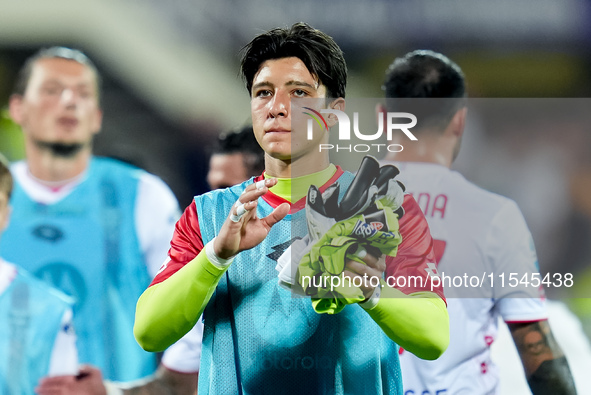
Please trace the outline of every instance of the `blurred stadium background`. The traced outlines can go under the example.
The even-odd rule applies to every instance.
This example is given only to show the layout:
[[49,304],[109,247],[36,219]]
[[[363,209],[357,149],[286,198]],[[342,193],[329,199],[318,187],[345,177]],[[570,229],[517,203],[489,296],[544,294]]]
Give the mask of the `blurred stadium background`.
[[[62,45],[80,48],[96,62],[104,77],[103,109],[105,113],[103,130],[95,142],[96,153],[128,160],[162,177],[170,185],[184,208],[194,195],[206,191],[207,150],[219,133],[249,121],[249,98],[238,75],[238,52],[254,35],[269,28],[305,21],[333,36],[343,49],[350,69],[348,97],[380,97],[384,70],[393,58],[414,49],[425,48],[443,52],[458,63],[466,74],[471,98],[571,98],[567,104],[580,109],[579,114],[587,114],[591,104],[591,64],[591,0],[500,0],[495,2],[464,0],[362,0],[323,1],[219,0],[211,3],[204,0],[54,0],[0,1],[0,151],[14,161],[24,156],[19,129],[8,119],[6,107],[16,72],[25,58],[43,46]],[[536,240],[542,272],[575,272],[575,289],[548,290],[549,296],[566,299],[591,333],[591,203],[591,124],[561,116],[549,122],[517,122],[504,130],[482,114],[469,122],[464,148],[456,165],[469,179],[486,188],[511,197],[520,204]]]

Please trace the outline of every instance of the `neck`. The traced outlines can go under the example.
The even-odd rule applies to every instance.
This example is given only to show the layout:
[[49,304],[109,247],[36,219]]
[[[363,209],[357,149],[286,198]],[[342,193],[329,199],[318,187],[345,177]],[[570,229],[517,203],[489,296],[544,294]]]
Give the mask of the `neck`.
[[[321,171],[303,176],[291,178],[278,178],[278,182],[273,188],[273,193],[278,196],[290,202],[296,202],[303,198],[307,195],[310,185],[315,185],[319,187],[323,185],[336,173],[337,169],[334,164],[329,164],[329,166]],[[265,178],[271,177],[266,172],[265,174]]]
[[282,160],[270,156],[266,154],[265,157],[265,172],[268,176],[280,178],[295,178],[319,172],[327,168],[330,164],[328,155],[313,155],[311,158],[308,154],[296,159]]
[[67,157],[56,155],[48,149],[40,147],[34,144],[27,144],[26,148],[27,162],[28,168],[32,176],[42,182],[57,183],[70,180],[82,174],[88,166],[91,155],[91,150],[90,146],[85,146],[73,156],[67,156]]
[[[400,152],[394,153],[390,152],[384,159],[388,161],[411,162],[421,162],[438,164],[450,168],[453,161],[453,148],[448,141],[442,138],[427,136],[419,136],[418,141],[404,142],[404,149]],[[402,142],[394,142],[399,144]]]

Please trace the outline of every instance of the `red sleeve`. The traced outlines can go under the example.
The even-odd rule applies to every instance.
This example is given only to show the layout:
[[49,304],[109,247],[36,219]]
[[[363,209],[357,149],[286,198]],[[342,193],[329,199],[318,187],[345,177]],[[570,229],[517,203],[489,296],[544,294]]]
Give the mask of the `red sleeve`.
[[[424,291],[433,291],[445,300],[443,290],[441,286],[431,288],[431,283],[429,279],[429,273],[436,274],[435,257],[433,247],[433,240],[425,217],[412,195],[406,194],[403,204],[405,213],[399,222],[400,230],[402,237],[402,242],[398,248],[397,257],[386,257],[386,282],[406,294]],[[435,285],[439,285],[436,280]]]
[[176,224],[174,233],[171,242],[171,247],[168,253],[168,258],[159,271],[153,280],[150,286],[157,284],[165,280],[185,265],[196,257],[203,248],[203,243],[200,231],[196,206],[193,200]]

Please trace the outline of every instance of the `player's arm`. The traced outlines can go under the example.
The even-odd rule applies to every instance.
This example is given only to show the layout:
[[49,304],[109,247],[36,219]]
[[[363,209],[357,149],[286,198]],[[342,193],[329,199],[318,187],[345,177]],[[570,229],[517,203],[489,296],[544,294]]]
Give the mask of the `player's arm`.
[[178,340],[194,326],[210,299],[220,279],[236,254],[259,244],[267,235],[271,227],[286,216],[290,206],[286,204],[281,205],[265,218],[257,218],[255,214],[258,198],[267,192],[269,188],[276,184],[276,179],[270,179],[248,186],[232,208],[218,235],[207,245],[203,247],[200,235],[186,229],[195,229],[196,212],[193,219],[188,219],[185,213],[179,222],[188,226],[177,226],[174,237],[178,235],[182,243],[197,254],[185,265],[172,262],[176,266],[170,276],[159,282],[167,268],[155,278],[152,284],[140,297],[137,304],[134,334],[139,344],[148,351],[162,351]]
[[387,336],[406,350],[423,359],[434,360],[441,356],[449,344],[449,317],[445,303],[438,295],[428,292],[420,292],[407,295],[396,289],[386,285],[382,289],[382,293],[376,306],[367,311],[374,321],[380,326]]
[[162,351],[178,340],[194,326],[214,292],[219,281],[227,268],[220,268],[209,261],[204,248],[199,252],[197,256],[165,280],[159,283],[151,285],[140,297],[137,304],[134,328],[134,334],[138,342],[145,350],[154,352]]
[[199,367],[200,369],[201,343],[203,331],[203,326],[200,320],[195,327],[185,336],[166,350],[162,358],[161,363],[157,371],[152,377],[147,380],[141,380],[127,384],[120,385],[116,384],[110,384],[111,387],[121,387],[125,388],[122,394],[147,394],[194,395],[197,389]]
[[508,323],[509,328],[521,359],[529,386],[534,395],[559,394],[577,394],[568,363],[564,354],[554,337],[547,320],[525,323]]
[[195,202],[191,202],[176,225],[170,245],[169,256],[148,288],[139,299],[136,309],[136,318],[134,328],[134,332],[140,345],[150,351],[165,349],[187,330],[207,303],[225,270],[212,264],[207,257],[201,236]]
[[[563,352],[554,337],[547,320],[543,319],[548,316],[542,300],[543,289],[531,286],[509,287],[496,285],[493,291],[500,314],[507,323],[524,367],[527,381],[534,394],[576,394],[575,387],[569,367]],[[499,273],[518,273],[518,279],[524,274],[538,273],[538,264],[532,237],[521,212],[515,202],[507,201],[497,213],[490,227],[485,253],[491,260],[490,265]]]
[[149,378],[126,384],[121,384],[103,381],[100,370],[90,366],[85,366],[81,368],[79,376],[74,379],[70,376],[49,377],[42,380],[36,389],[36,393],[40,395],[53,395],[57,394],[64,395],[194,395],[197,389],[198,373],[188,374],[175,372],[160,365],[155,374]]
[[[416,287],[394,288],[383,282],[379,298],[376,305],[364,303],[360,304],[389,337],[402,347],[421,358],[431,360],[438,358],[446,349],[449,343],[449,318],[441,287],[432,287],[435,292],[431,292],[431,284],[429,280],[429,270],[435,270],[426,264],[435,262],[432,246],[432,239],[425,219],[417,204],[408,194],[403,205],[406,213],[400,220],[400,229],[403,239],[396,258],[386,258],[385,266],[366,260],[367,267],[351,261],[352,267],[360,276],[366,271],[368,276],[386,274],[386,279],[402,277],[409,281],[412,277],[421,278]],[[379,270],[377,274],[371,271],[375,269]]]

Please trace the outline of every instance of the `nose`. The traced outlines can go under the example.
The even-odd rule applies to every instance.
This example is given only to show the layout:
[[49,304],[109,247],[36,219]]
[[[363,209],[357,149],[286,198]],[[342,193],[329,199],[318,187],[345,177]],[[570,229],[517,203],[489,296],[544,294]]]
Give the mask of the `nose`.
[[61,104],[67,107],[71,106],[75,104],[75,95],[73,90],[67,88],[62,91],[60,99]]
[[282,117],[286,117],[289,115],[290,105],[290,96],[285,92],[279,90],[275,94],[270,102],[269,114],[273,118]]

